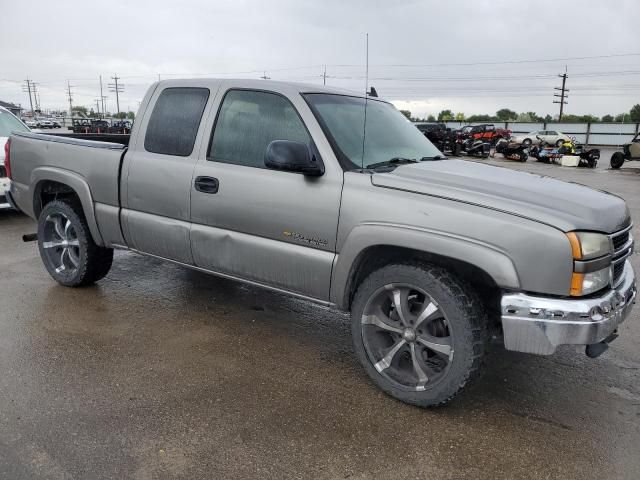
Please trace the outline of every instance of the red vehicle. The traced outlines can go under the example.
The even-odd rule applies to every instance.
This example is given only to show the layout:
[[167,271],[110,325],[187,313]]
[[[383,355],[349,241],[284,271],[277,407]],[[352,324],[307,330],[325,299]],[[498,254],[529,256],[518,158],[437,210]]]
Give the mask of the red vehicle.
[[492,124],[479,124],[477,125],[468,125],[461,128],[458,132],[458,139],[462,141],[463,144],[466,139],[482,140],[493,145],[502,139],[510,139],[512,131],[505,129],[497,128]]

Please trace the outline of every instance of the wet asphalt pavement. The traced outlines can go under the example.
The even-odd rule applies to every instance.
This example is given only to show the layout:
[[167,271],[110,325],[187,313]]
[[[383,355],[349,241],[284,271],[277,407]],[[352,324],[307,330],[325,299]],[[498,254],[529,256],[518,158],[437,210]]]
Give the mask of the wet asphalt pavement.
[[[110,275],[94,287],[72,290],[55,284],[42,267],[35,243],[22,243],[21,234],[35,232],[34,221],[17,214],[0,211],[0,479],[329,478],[530,479],[639,479],[640,467],[640,306],[622,326],[619,337],[599,359],[591,360],[573,348],[563,348],[550,358],[513,353],[497,348],[489,355],[486,376],[446,408],[425,410],[398,403],[371,385],[351,351],[348,318],[343,314],[279,295],[125,252],[118,252]],[[616,172],[608,170],[608,153],[596,171],[493,159],[488,163],[555,176],[617,193],[626,199],[636,220],[636,238],[640,238],[640,163]],[[632,264],[640,271],[637,255]]]

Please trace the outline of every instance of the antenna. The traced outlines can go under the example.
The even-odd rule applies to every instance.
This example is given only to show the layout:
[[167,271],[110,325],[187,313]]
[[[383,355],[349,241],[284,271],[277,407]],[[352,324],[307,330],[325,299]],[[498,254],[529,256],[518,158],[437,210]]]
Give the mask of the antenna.
[[366,136],[366,122],[368,98],[367,87],[368,89],[368,80],[369,58],[368,37],[368,33],[366,33],[366,43],[365,78],[365,104],[364,108],[363,129],[362,154],[362,159],[361,164],[363,169],[364,167],[365,142]]
[[366,33],[366,59],[365,64],[366,68],[365,75],[365,98],[367,97],[368,83],[369,63],[369,59],[368,38],[368,33]]

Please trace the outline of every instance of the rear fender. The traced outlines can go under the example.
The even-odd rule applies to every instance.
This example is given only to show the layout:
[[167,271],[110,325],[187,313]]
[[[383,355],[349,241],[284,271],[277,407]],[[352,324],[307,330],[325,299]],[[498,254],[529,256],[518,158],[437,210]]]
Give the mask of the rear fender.
[[81,203],[86,220],[95,243],[100,246],[104,245],[95,217],[94,204],[93,199],[89,185],[84,178],[76,173],[63,169],[52,167],[38,167],[31,171],[29,192],[30,196],[33,200],[33,215],[36,220],[41,211],[40,198],[41,188],[45,181],[54,181],[66,185],[76,193]]

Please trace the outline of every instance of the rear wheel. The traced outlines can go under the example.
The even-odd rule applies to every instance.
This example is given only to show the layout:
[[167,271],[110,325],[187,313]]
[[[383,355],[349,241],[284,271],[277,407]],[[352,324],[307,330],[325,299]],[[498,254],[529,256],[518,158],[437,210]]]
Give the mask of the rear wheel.
[[38,244],[41,258],[49,274],[59,283],[66,286],[76,287],[90,284],[103,278],[108,272],[112,264],[113,250],[95,245],[79,202],[71,200],[55,200],[46,205],[39,216],[38,225]]
[[522,141],[522,145],[527,146],[527,147],[531,145],[532,144],[532,140],[528,138],[527,138]]
[[612,169],[619,169],[623,164],[625,160],[624,155],[622,152],[615,152],[612,156],[610,161],[610,165]]
[[557,140],[555,144],[558,148],[562,146],[564,142],[564,140],[560,139],[558,140]]
[[356,354],[373,382],[386,393],[404,402],[424,407],[442,405],[448,402],[478,373],[488,338],[486,316],[484,309],[474,292],[445,270],[429,264],[412,265],[406,264],[393,264],[377,270],[364,280],[357,290],[352,307],[352,335]]

